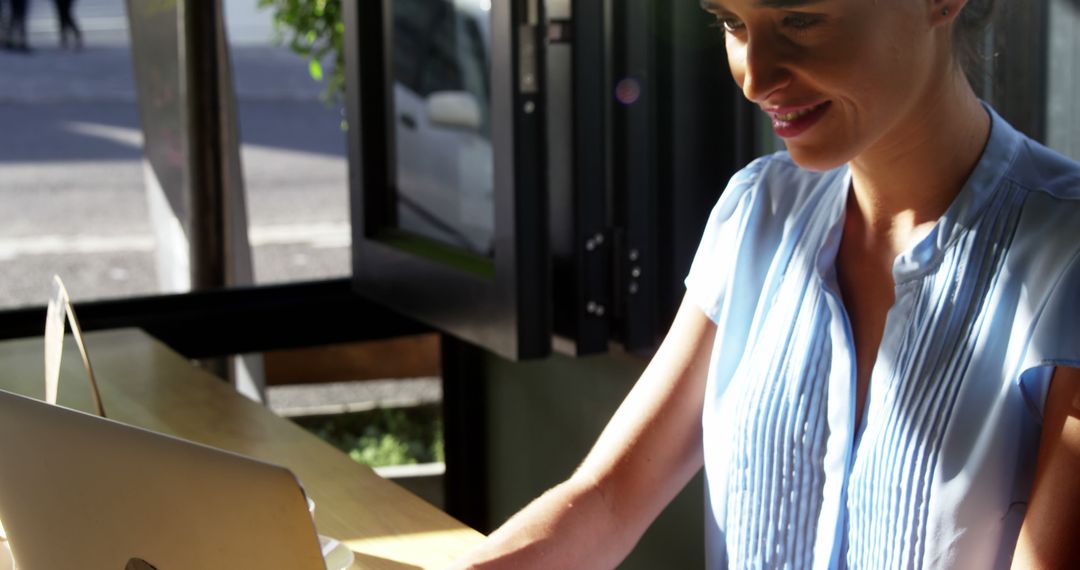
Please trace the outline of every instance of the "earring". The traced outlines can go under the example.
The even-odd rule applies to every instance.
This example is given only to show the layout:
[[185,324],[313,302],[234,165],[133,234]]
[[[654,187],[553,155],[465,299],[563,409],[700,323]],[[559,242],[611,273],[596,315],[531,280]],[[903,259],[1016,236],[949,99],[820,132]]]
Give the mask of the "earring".
[[946,7],[942,10],[942,15],[944,16],[948,16],[950,12],[950,8]]

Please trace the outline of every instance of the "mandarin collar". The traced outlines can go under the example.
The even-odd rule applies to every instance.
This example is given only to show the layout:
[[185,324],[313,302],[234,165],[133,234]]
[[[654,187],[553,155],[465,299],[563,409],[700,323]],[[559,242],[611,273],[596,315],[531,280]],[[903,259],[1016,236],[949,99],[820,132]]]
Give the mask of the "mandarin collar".
[[897,284],[918,277],[936,265],[942,253],[961,237],[977,226],[979,218],[1000,187],[1002,180],[1010,168],[1023,141],[1023,137],[991,108],[982,103],[991,119],[990,134],[984,149],[974,169],[953,201],[929,233],[910,249],[900,254],[894,262],[893,269],[894,280]]

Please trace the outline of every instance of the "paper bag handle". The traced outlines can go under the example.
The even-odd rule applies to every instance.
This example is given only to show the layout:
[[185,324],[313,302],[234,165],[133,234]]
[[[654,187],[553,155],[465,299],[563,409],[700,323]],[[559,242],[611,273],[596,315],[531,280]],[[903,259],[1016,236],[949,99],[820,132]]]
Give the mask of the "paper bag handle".
[[44,343],[46,402],[55,405],[57,401],[59,379],[65,333],[65,320],[69,324],[89,379],[91,393],[98,415],[106,417],[99,391],[84,341],[82,332],[65,286],[58,275],[53,275],[51,294],[47,309]]

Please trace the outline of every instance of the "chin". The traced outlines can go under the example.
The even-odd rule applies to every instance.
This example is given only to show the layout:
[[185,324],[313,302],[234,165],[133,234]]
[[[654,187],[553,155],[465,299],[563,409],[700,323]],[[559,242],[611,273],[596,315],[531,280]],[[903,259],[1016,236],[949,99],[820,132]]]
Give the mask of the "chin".
[[815,172],[825,172],[846,164],[851,159],[846,155],[836,152],[836,149],[822,149],[808,148],[803,146],[790,144],[786,144],[788,153],[796,164],[803,169]]

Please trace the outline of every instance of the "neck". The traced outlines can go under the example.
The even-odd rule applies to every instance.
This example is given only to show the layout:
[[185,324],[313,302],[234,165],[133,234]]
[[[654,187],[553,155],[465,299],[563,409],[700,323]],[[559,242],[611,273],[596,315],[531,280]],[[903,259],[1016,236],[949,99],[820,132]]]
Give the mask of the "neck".
[[981,155],[989,135],[991,120],[957,67],[947,74],[948,79],[911,106],[910,116],[879,141],[851,161],[853,188],[848,207],[849,229],[862,233],[860,241],[873,242],[896,254],[927,233],[956,197]]

